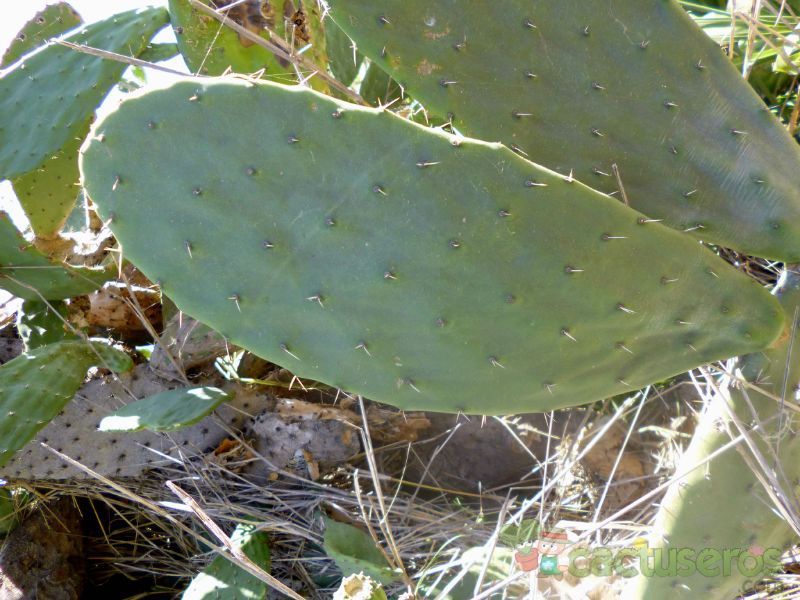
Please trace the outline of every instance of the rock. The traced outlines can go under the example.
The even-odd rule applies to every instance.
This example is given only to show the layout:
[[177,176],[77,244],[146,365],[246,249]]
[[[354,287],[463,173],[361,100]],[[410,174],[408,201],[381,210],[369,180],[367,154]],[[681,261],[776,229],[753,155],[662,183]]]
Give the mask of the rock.
[[5,540],[0,551],[0,597],[4,600],[78,600],[82,598],[85,581],[85,567],[84,548],[80,515],[70,499],[65,497],[35,510]]

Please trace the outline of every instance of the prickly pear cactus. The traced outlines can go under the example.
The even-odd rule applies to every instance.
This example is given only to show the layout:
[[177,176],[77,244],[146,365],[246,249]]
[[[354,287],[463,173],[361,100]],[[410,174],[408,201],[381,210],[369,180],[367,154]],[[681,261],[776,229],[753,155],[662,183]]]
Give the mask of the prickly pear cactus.
[[[203,571],[194,578],[181,597],[185,600],[258,600],[266,597],[268,589],[265,583],[222,556],[217,556]],[[247,524],[239,524],[231,536],[232,543],[239,548],[259,567],[269,571],[271,558],[269,537],[266,532],[257,530],[255,526]]]
[[504,2],[501,8],[492,2],[331,0],[332,17],[367,56],[392,74],[408,92],[436,114],[451,116],[453,124],[465,134],[503,143],[532,160],[608,194],[619,190],[616,167],[629,202],[637,210],[702,239],[762,257],[800,260],[800,150],[726,58],[673,0],[583,0],[579,2]]
[[0,211],[0,289],[4,289],[18,297],[30,300],[39,300],[43,299],[58,300],[89,293],[96,290],[115,275],[116,269],[113,265],[97,268],[78,267],[50,261],[47,257],[25,240],[15,227],[6,213]]
[[[581,184],[531,164],[500,145],[454,137],[410,123],[387,112],[342,103],[305,89],[231,79],[186,80],[125,102],[97,126],[83,150],[82,170],[85,187],[131,260],[187,313],[214,327],[234,343],[304,376],[407,409],[493,413],[530,412],[583,403],[631,390],[711,360],[765,347],[781,332],[783,319],[775,299],[686,236],[664,227]],[[238,118],[243,114],[259,114],[257,121]]]
[[47,6],[36,14],[17,34],[11,44],[6,50],[0,60],[0,68],[4,68],[13,63],[25,54],[37,48],[51,38],[59,36],[81,24],[82,20],[79,14],[66,2],[59,2]]
[[[77,151],[89,128],[94,111],[118,80],[127,65],[118,61],[106,60],[54,44],[28,55],[0,73],[0,179],[11,179],[36,235],[46,239],[56,235],[74,206],[78,191]],[[66,38],[70,42],[134,56],[144,49],[153,35],[167,23],[168,15],[162,7],[125,12],[92,25]]]
[[42,428],[59,413],[72,398],[83,382],[88,368],[94,365],[107,366],[114,370],[124,371],[133,367],[130,359],[123,353],[99,343],[89,343],[82,340],[60,342],[43,346],[8,362],[0,367],[0,464],[0,468]]
[[[756,581],[780,564],[780,555],[798,536],[773,507],[774,502],[752,470],[776,477],[782,489],[777,495],[795,511],[800,469],[797,458],[800,447],[797,431],[799,422],[794,407],[800,399],[800,359],[800,330],[796,330],[793,339],[786,335],[774,349],[745,357],[740,366],[743,376],[758,387],[749,389],[733,388],[729,393],[716,395],[702,416],[690,445],[682,457],[677,470],[681,473],[700,465],[672,485],[661,504],[651,542],[655,553],[693,552],[698,561],[691,560],[677,572],[668,572],[666,577],[638,577],[625,597],[654,599],[693,598],[731,598],[742,592],[745,581]],[[737,437],[738,429],[732,424],[726,404],[747,428],[749,436],[766,459],[766,465],[749,465],[735,447],[707,462],[708,456],[732,441],[727,428]],[[800,307],[800,277],[795,273],[788,276],[782,286],[781,301],[790,319],[795,318]],[[752,457],[746,441],[741,441],[738,449]],[[698,558],[706,552],[706,565]]]
[[[202,14],[186,0],[169,0],[170,17],[180,51],[191,73],[207,75],[219,75],[229,69],[239,73],[252,73],[264,68],[269,72],[280,70],[277,60],[271,52],[236,33],[209,16]],[[269,35],[264,32],[264,25],[275,26],[274,13],[265,17],[260,10],[260,2],[249,0],[227,14],[231,19],[251,32],[269,39]],[[205,4],[216,8],[216,2],[206,1]]]

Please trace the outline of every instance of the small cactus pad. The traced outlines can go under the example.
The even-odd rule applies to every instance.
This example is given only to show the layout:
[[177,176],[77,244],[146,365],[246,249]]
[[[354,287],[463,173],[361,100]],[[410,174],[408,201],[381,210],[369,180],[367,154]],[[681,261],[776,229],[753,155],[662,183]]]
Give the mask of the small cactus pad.
[[[781,553],[798,538],[793,529],[775,509],[773,497],[758,479],[771,475],[776,477],[783,492],[776,495],[796,508],[800,472],[797,404],[800,399],[800,330],[795,330],[794,339],[786,335],[775,348],[743,358],[739,366],[745,378],[757,386],[749,389],[738,386],[730,390],[730,397],[717,393],[703,413],[691,443],[679,461],[677,471],[682,474],[699,465],[673,483],[661,503],[651,541],[657,565],[661,554],[694,552],[697,557],[705,548],[717,553],[716,561],[710,556],[704,569],[674,572],[664,577],[637,577],[624,597],[672,600],[679,598],[732,598],[740,594],[746,581],[756,581],[766,576],[769,570],[780,565]],[[731,433],[738,437],[738,430],[728,416],[734,413],[748,431],[748,436],[766,459],[766,466],[755,462],[745,440],[707,462],[709,455],[731,442]],[[791,273],[782,286],[781,301],[790,320],[800,308],[800,276]],[[751,457],[751,464],[746,463],[738,450]],[[722,555],[724,550],[730,557],[730,565]]]
[[338,522],[326,517],[323,543],[326,554],[335,561],[345,577],[354,574],[363,573],[383,584],[389,584],[399,579],[397,571],[393,570],[371,536],[365,531],[355,526],[349,524]]
[[[52,44],[26,56],[4,71],[0,71],[0,177],[13,180],[15,189],[37,235],[47,238],[57,233],[71,211],[78,193],[77,151],[83,138],[88,131],[94,111],[118,80],[126,67],[124,63],[88,55],[56,44]],[[168,15],[162,7],[125,12],[89,26],[65,38],[70,42],[134,56],[144,49],[153,35],[167,23]]]
[[0,62],[0,68],[5,68],[16,61],[25,54],[37,48],[53,37],[57,37],[74,28],[78,27],[82,22],[80,15],[66,2],[59,2],[47,6],[36,14],[18,33],[4,53]]
[[606,193],[619,192],[616,169],[631,207],[701,239],[765,257],[800,261],[800,150],[721,51],[673,0],[584,0],[573,2],[513,0],[502,4],[449,0],[422,3],[405,0],[330,0],[333,18],[367,56],[385,68],[410,94],[435,113],[449,117],[461,133],[502,143],[534,161]]
[[122,245],[125,254],[185,312],[212,326],[234,343],[304,376],[407,409],[496,414],[539,411],[588,402],[632,390],[706,362],[768,346],[782,331],[782,310],[768,293],[687,236],[652,222],[615,200],[530,163],[500,145],[459,138],[406,121],[388,112],[341,103],[304,88],[232,79],[182,80],[166,88],[132,97],[97,125],[82,151],[82,177],[88,193]]
[[201,387],[199,388],[183,388],[167,391],[128,404],[114,413],[102,419],[98,428],[102,431],[138,431],[145,429],[152,431],[171,431],[195,424],[209,414],[220,404],[229,398],[228,394],[222,390],[212,387]]
[[[72,398],[83,382],[88,368],[97,365],[126,369],[132,368],[132,363],[126,355],[103,344],[80,341],[66,341],[44,346],[22,355],[0,366],[0,458],[1,467],[42,428],[59,413]],[[113,364],[108,365],[106,358],[111,358]]]
[[[194,578],[182,596],[183,600],[259,600],[267,597],[268,586],[258,578],[244,570],[223,556],[216,556],[204,570]],[[262,531],[257,531],[255,526],[248,524],[239,524],[231,536],[232,543],[241,550],[256,565],[267,571],[270,569],[270,542],[268,534]]]
[[98,289],[106,281],[115,277],[116,270],[113,264],[105,268],[94,268],[76,267],[65,264],[52,262],[42,253],[31,245],[16,229],[6,213],[0,212],[0,289],[4,289],[18,297],[31,300],[39,300],[43,297],[52,300],[59,300],[89,293]]

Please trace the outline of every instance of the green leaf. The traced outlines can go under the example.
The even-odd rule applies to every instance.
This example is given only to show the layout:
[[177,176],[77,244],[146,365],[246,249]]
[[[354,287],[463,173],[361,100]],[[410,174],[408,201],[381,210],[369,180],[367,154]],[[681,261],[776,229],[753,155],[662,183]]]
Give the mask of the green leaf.
[[502,527],[499,536],[500,541],[505,545],[511,547],[516,547],[535,539],[538,535],[539,528],[538,521],[534,519],[524,519],[519,525],[515,524],[509,524]]
[[345,576],[363,572],[372,578],[385,585],[392,583],[400,579],[399,574],[390,567],[386,559],[371,537],[359,528],[325,518],[324,548],[327,555],[333,559]]
[[229,394],[217,388],[211,387],[200,387],[198,388],[182,388],[160,393],[129,404],[112,414],[102,419],[98,428],[102,431],[138,431],[144,429],[155,431],[169,431],[195,424],[214,410],[219,404],[230,398]]

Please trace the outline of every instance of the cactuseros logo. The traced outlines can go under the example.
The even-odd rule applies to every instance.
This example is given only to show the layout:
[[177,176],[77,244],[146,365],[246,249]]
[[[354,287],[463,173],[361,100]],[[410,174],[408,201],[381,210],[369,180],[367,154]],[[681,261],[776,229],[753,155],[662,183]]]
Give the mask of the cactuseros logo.
[[526,572],[530,572],[538,569],[539,576],[555,576],[559,578],[569,570],[569,558],[565,552],[568,542],[568,538],[565,531],[558,529],[541,532],[533,546],[526,545],[519,548],[515,555],[515,560],[520,569]]
[[629,547],[608,548],[604,547],[592,548],[572,544],[566,531],[559,529],[539,530],[534,542],[527,541],[517,546],[514,558],[519,569],[534,576],[561,579],[566,573],[579,578],[590,576],[621,576],[627,578],[639,575],[646,577],[688,577],[697,574],[709,577],[730,576],[735,570],[749,578],[761,578],[780,569],[782,552],[776,548],[764,548],[755,543],[748,548],[721,549],[707,548],[663,548],[651,547],[645,539],[639,538]]

